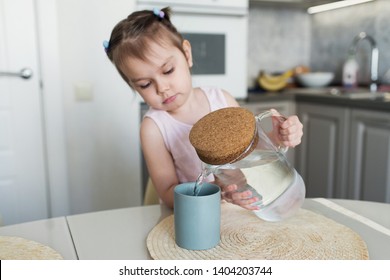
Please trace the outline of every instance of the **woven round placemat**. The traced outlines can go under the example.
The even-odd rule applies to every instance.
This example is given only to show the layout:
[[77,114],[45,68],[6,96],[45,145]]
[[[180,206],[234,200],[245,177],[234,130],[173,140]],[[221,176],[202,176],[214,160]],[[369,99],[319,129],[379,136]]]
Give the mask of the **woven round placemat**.
[[231,259],[235,260],[246,259],[300,260],[313,260],[317,259],[328,260],[339,260],[344,259],[353,260],[368,259],[368,252],[366,244],[358,234],[349,228],[323,216],[301,208],[296,215],[286,220],[279,222],[266,222],[260,219],[251,212],[229,203],[223,203],[221,217],[221,239],[219,245],[209,250],[186,250],[176,245],[174,234],[174,219],[173,215],[168,216],[152,229],[147,238],[147,247],[152,258],[161,260],[176,259],[203,259],[216,260]]
[[59,260],[63,259],[61,255],[53,249],[47,246],[37,242],[19,237],[9,236],[0,236],[0,259],[3,260]]

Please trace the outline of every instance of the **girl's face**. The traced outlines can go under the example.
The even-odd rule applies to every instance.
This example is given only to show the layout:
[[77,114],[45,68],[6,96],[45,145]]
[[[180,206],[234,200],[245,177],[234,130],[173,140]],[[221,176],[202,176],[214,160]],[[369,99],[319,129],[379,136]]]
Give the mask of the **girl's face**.
[[131,86],[137,91],[148,105],[156,109],[173,112],[185,103],[193,89],[192,86],[190,69],[192,65],[191,47],[189,41],[183,41],[184,55],[181,50],[171,45],[166,45],[162,46],[154,42],[151,42],[151,48],[147,55],[148,60],[144,61],[137,58],[129,58],[126,62],[124,69],[122,71],[126,76],[130,82]]

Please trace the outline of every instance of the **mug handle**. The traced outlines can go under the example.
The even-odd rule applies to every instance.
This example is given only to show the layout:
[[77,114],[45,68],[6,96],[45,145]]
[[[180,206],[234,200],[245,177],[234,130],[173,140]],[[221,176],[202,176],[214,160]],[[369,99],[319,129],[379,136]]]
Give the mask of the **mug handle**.
[[[275,110],[269,110],[261,113],[256,116],[256,119],[259,121],[263,120],[264,118],[271,117],[275,118],[279,123],[280,124],[287,120],[287,118],[279,113]],[[287,147],[283,145],[279,144],[277,147],[278,150],[284,154],[288,151],[288,147]]]

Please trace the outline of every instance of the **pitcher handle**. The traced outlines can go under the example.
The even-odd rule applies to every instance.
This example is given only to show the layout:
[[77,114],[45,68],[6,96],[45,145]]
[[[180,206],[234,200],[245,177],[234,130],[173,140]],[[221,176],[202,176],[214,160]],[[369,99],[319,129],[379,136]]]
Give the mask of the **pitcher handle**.
[[[279,123],[280,124],[287,120],[287,118],[275,110],[269,110],[261,113],[256,116],[256,119],[260,121],[265,118],[270,117],[274,117]],[[279,144],[277,147],[278,150],[284,154],[288,151],[288,147],[285,146],[279,143]]]

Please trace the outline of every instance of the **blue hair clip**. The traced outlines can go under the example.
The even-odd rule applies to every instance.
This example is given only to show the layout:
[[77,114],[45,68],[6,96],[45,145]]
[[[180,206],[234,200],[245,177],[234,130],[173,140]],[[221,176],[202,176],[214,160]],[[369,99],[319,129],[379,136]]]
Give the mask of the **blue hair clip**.
[[103,41],[103,46],[106,52],[108,52],[109,44],[110,43],[106,40]]
[[160,18],[161,19],[163,19],[165,15],[165,13],[157,8],[154,8],[153,11],[154,15]]

